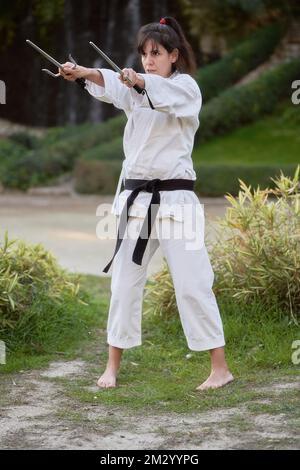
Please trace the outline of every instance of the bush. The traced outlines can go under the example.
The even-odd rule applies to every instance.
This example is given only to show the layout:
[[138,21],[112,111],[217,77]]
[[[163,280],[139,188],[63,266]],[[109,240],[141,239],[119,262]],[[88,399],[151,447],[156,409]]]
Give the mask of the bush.
[[96,160],[89,160],[87,161],[82,159],[77,161],[74,171],[75,184],[75,188],[79,193],[108,194],[112,194],[115,192],[121,169],[121,162],[116,161]]
[[[223,197],[225,193],[229,192],[234,195],[237,195],[239,190],[239,178],[243,179],[247,184],[254,186],[258,185],[263,186],[267,185],[270,181],[270,177],[276,177],[282,171],[287,175],[292,176],[295,170],[296,164],[278,165],[254,165],[210,164],[200,164],[193,165],[197,176],[195,187],[195,191],[199,196],[218,197]],[[115,150],[107,148],[107,154],[102,150],[106,148],[102,145],[100,154],[100,146],[95,150],[96,154],[95,157],[99,157],[103,156],[103,160],[99,158],[98,160],[91,160],[87,158],[94,155],[94,151],[86,155],[87,159],[82,159],[77,160],[73,174],[75,179],[75,188],[77,192],[88,194],[114,194],[121,169],[122,160],[117,160],[118,152],[113,153]],[[109,160],[104,157],[108,156],[110,151],[113,152]],[[270,183],[271,188],[274,184]]]
[[[42,347],[39,341],[41,330],[45,336],[50,329],[54,335],[55,326],[66,322],[71,325],[72,321],[70,317],[71,311],[66,312],[72,304],[74,319],[76,306],[80,304],[85,304],[83,295],[79,290],[79,277],[69,274],[59,266],[55,258],[40,245],[31,245],[15,240],[9,240],[6,231],[4,241],[0,246],[0,337],[11,348],[18,346],[27,347],[33,349]],[[56,335],[61,334],[58,329]]]
[[5,168],[7,163],[8,162],[13,160],[14,161],[18,159],[27,152],[27,149],[22,145],[18,143],[12,142],[11,140],[7,139],[0,139],[0,171],[4,171]]
[[[5,187],[14,188],[25,190],[33,186],[47,182],[50,176],[53,176],[53,173],[48,173],[45,169],[45,162],[37,158],[37,154],[34,152],[24,152],[19,158],[13,159],[7,162],[2,174],[2,182]],[[55,161],[50,163],[55,165]]]
[[276,304],[294,319],[300,314],[300,187],[299,178],[300,166],[298,165],[293,178],[288,178],[281,172],[281,176],[274,180],[275,188],[262,190],[258,187],[254,192],[240,179],[240,190],[237,199],[230,195],[225,196],[232,206],[227,209],[226,215],[220,226],[218,241],[213,247],[212,260],[216,274],[215,284],[218,291],[246,303],[258,300],[268,306]]
[[123,137],[119,136],[111,141],[103,143],[85,151],[81,156],[82,159],[87,160],[118,160],[121,162],[124,157],[123,144]]
[[122,135],[126,120],[125,116],[121,115],[100,124],[91,124],[87,123],[77,126],[69,126],[50,129],[42,139],[36,139],[26,133],[15,134],[11,139],[0,142],[0,180],[5,187],[16,188],[24,190],[40,184],[49,184],[60,175],[73,169],[76,158],[80,158],[96,159],[96,158],[108,160],[113,159],[123,159]]
[[296,126],[300,126],[300,114],[299,109],[298,107],[294,105],[295,106],[290,106],[286,109],[284,111],[280,117],[280,120],[283,125],[288,125],[293,127]]
[[9,136],[10,141],[14,142],[21,145],[25,148],[28,149],[32,149],[36,148],[39,144],[39,139],[31,134],[23,131],[24,132],[16,132]]
[[[211,259],[215,275],[214,292],[221,295],[221,299],[235,300],[243,310],[243,305],[260,305],[277,315],[285,314],[295,323],[300,313],[300,185],[299,181],[300,165],[291,179],[281,173],[280,177],[274,180],[275,188],[262,190],[258,187],[254,192],[240,179],[240,185],[241,189],[237,198],[227,194],[227,198],[231,205],[227,211],[224,219],[219,220],[219,225],[217,241],[212,244]],[[147,312],[159,314],[165,318],[172,317],[177,310],[176,301],[171,278],[166,263],[162,270],[151,278],[146,290]]]
[[18,143],[13,142],[8,139],[0,140],[0,182],[5,186],[10,186],[11,175],[10,172],[10,167],[13,167],[17,162],[23,158],[23,156],[29,151],[24,146]]
[[291,60],[263,74],[256,80],[246,85],[234,87],[224,92],[219,96],[213,99],[203,107],[200,113],[200,126],[195,137],[195,143],[204,142],[218,135],[223,135],[247,123],[252,122],[265,115],[272,112],[280,100],[286,98],[290,98],[291,92],[291,83],[300,76],[300,64],[299,60]]
[[210,164],[201,163],[194,166],[197,176],[195,187],[195,191],[201,196],[209,196],[214,197],[218,196],[223,197],[224,194],[229,192],[234,195],[237,195],[239,191],[239,178],[241,179],[253,187],[259,185],[263,187],[270,184],[270,187],[274,187],[274,183],[270,183],[270,177],[276,177],[282,171],[288,176],[292,176],[294,173],[296,165],[295,164],[277,165],[260,165],[256,164],[246,165],[218,164],[220,163]]
[[196,78],[202,93],[204,103],[220,94],[222,91],[231,86],[251,71],[267,60],[274,50],[282,36],[284,29],[280,24],[274,24],[256,32],[249,38],[244,41],[230,52],[222,59],[214,63],[207,65],[198,71]]
[[55,147],[61,144],[65,145],[71,148],[73,153],[77,155],[83,150],[92,148],[97,145],[110,141],[122,135],[126,122],[126,115],[121,114],[102,123],[96,123],[94,124],[88,123],[72,126],[67,126],[63,128],[53,128],[49,130],[41,142],[41,146],[44,148]]

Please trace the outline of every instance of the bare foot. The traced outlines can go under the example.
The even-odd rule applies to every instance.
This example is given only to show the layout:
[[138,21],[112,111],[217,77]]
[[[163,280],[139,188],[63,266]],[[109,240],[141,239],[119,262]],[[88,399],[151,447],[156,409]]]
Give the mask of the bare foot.
[[212,371],[210,375],[206,381],[196,388],[196,390],[203,390],[214,389],[219,388],[233,381],[234,379],[233,375],[231,374],[229,370],[219,370],[215,371]]
[[117,374],[114,370],[108,369],[106,369],[102,376],[99,379],[97,383],[97,386],[101,388],[112,388],[116,387],[116,382]]

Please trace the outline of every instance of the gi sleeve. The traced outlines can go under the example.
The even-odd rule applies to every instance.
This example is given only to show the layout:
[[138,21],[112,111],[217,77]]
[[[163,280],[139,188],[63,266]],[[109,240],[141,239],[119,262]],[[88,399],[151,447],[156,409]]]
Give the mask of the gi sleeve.
[[89,92],[91,96],[101,101],[112,104],[117,108],[126,111],[130,111],[132,108],[132,97],[128,87],[122,84],[119,79],[119,73],[108,69],[104,69],[96,69],[101,72],[104,80],[104,87],[101,86],[91,81],[86,79],[86,84],[85,89]]
[[[188,74],[180,74],[176,77],[172,79],[165,78],[154,74],[138,74],[142,76],[145,81],[145,88],[154,107],[158,111],[169,113],[178,118],[188,118],[198,116],[202,105],[202,96],[197,82]],[[147,97],[142,95],[135,96],[135,101],[137,101],[141,107],[149,107],[149,103]]]

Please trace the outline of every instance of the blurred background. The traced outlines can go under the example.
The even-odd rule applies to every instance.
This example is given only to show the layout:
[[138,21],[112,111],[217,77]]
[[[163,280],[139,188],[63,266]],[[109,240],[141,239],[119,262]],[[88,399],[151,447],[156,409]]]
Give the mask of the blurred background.
[[[193,157],[197,178],[196,190],[207,209],[208,217],[223,214],[226,204],[224,196],[227,192],[237,196],[240,178],[251,186],[272,187],[272,178],[282,172],[292,176],[299,161],[300,109],[297,91],[300,74],[300,4],[298,0],[157,0],[91,0],[84,2],[77,0],[0,0],[0,79],[6,84],[6,101],[0,107],[0,227],[31,240],[51,241],[60,239],[57,230],[41,237],[42,228],[56,223],[48,217],[52,208],[55,221],[61,216],[60,234],[62,243],[59,253],[61,260],[66,253],[65,237],[85,242],[95,231],[95,208],[102,201],[110,202],[115,191],[123,158],[122,137],[126,119],[124,113],[107,104],[99,102],[73,83],[51,78],[40,70],[45,67],[55,71],[54,67],[27,45],[25,39],[29,38],[62,63],[67,60],[69,52],[83,66],[108,67],[87,42],[93,41],[121,67],[131,67],[138,71],[143,71],[135,47],[136,34],[143,24],[159,20],[163,16],[174,16],[181,24],[195,52],[198,69],[195,77],[203,94],[203,105],[200,115],[200,126],[195,138]],[[83,214],[90,214],[88,232],[83,233]],[[63,226],[67,219],[73,229]],[[94,258],[91,250],[89,263]],[[25,216],[26,208],[32,210]]]

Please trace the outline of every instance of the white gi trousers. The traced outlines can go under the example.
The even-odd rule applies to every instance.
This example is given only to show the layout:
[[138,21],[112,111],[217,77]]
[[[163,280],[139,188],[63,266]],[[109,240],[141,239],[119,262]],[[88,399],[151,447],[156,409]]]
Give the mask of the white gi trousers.
[[152,257],[159,245],[166,260],[172,277],[180,319],[189,349],[196,351],[208,350],[224,346],[225,344],[222,322],[215,296],[212,290],[214,275],[206,248],[203,239],[194,243],[187,237],[183,228],[185,223],[168,218],[156,218],[150,237],[148,241],[141,266],[136,264],[131,260],[137,237],[140,232],[143,220],[142,218],[130,216],[128,221],[126,234],[112,264],[111,295],[107,328],[107,341],[109,345],[124,349],[142,345],[142,335],[141,330],[143,294],[147,276],[147,267]]

